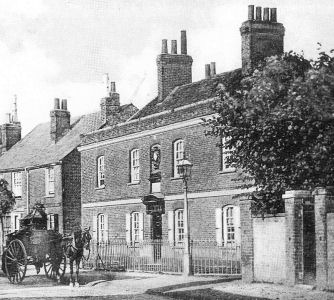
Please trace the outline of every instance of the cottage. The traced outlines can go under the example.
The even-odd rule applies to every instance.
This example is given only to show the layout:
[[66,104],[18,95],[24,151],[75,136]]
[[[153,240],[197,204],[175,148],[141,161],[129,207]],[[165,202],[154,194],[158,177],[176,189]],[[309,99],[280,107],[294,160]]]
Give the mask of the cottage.
[[[44,204],[48,218],[48,229],[53,229],[62,233],[69,232],[76,222],[80,222],[81,216],[81,173],[80,152],[76,149],[80,143],[80,135],[98,129],[106,122],[107,114],[103,115],[99,112],[89,114],[71,119],[71,115],[67,108],[67,99],[61,101],[57,97],[54,101],[54,107],[50,113],[50,122],[38,125],[22,139],[20,139],[21,127],[15,114],[6,124],[1,126],[2,134],[2,154],[0,158],[0,176],[6,179],[16,198],[16,205],[12,213],[5,218],[5,232],[19,230],[19,221],[23,215],[28,214],[36,202]],[[125,120],[137,110],[130,104],[120,107],[120,120]]]

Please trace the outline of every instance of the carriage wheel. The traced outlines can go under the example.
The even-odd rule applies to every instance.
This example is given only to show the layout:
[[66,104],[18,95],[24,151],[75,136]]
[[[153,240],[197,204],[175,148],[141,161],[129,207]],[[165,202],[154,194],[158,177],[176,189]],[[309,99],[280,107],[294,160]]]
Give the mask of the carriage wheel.
[[4,254],[5,256],[5,266],[6,274],[10,282],[14,284],[17,283],[21,283],[25,276],[27,267],[27,256],[25,248],[23,243],[19,240],[15,239],[15,240],[11,241],[8,246]]
[[63,253],[60,258],[58,257],[56,257],[54,258],[48,255],[47,258],[47,259],[44,263],[44,268],[46,277],[50,279],[57,280],[57,270],[59,273],[60,279],[63,278],[64,275],[66,270],[66,257]]

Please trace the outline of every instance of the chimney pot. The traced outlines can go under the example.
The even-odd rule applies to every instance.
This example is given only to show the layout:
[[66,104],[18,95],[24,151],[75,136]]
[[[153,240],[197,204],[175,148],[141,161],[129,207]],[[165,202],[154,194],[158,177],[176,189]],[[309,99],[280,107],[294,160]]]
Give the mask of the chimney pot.
[[205,79],[209,79],[211,75],[209,74],[211,73],[210,70],[210,64],[205,64]]
[[167,39],[163,39],[162,42],[162,49],[161,53],[163,54],[167,54],[168,52],[167,43]]
[[55,98],[54,101],[54,107],[55,111],[56,109],[60,109],[60,102],[59,98]]
[[277,9],[275,8],[271,8],[270,11],[270,21],[273,22],[277,22]]
[[254,5],[249,5],[248,8],[248,20],[254,20]]
[[6,116],[5,121],[7,123],[11,123],[11,113],[6,113],[5,116]]
[[260,7],[256,7],[256,21],[261,21],[262,19],[262,14],[261,16],[262,12],[262,8]]
[[215,62],[211,62],[210,67],[210,76],[212,77],[216,75],[216,63]]
[[186,32],[187,31],[183,30],[181,32],[181,54],[185,54],[186,56],[187,52],[187,41]]
[[67,100],[66,99],[62,99],[61,105],[61,109],[64,110],[68,111],[67,110]]
[[110,82],[110,91],[111,93],[115,93],[116,91],[116,87],[115,82]]
[[171,43],[171,54],[177,54],[177,41],[176,40],[172,40]]
[[269,9],[267,6],[265,9],[264,7],[263,16],[263,21],[267,21],[268,23],[269,19]]

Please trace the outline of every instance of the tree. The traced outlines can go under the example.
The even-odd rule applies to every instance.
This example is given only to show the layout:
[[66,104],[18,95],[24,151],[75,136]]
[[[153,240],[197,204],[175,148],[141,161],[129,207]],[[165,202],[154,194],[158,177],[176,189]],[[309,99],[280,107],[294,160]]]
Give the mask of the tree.
[[332,55],[333,50],[328,54],[321,51],[316,61],[308,60],[302,55],[290,52],[280,56],[271,57],[262,62],[252,74],[234,82],[219,87],[220,100],[213,106],[218,115],[206,121],[208,135],[230,137],[225,140],[224,148],[231,149],[228,163],[243,171],[243,176],[238,178],[244,182],[244,186],[254,185],[257,189],[250,195],[253,201],[253,209],[259,213],[280,209],[283,205],[281,196],[288,189],[312,189],[318,186],[330,186],[334,184],[334,59]]
[[2,245],[4,245],[4,224],[3,220],[6,215],[7,214],[12,210],[15,204],[15,198],[13,193],[9,190],[8,189],[8,182],[4,179],[1,178],[0,181],[0,219],[1,227]]

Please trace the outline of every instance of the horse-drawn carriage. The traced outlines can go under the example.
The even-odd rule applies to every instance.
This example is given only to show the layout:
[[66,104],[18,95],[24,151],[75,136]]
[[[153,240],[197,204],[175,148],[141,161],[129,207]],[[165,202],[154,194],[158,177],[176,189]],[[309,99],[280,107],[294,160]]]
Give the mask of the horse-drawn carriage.
[[42,205],[35,205],[31,212],[20,221],[20,229],[7,235],[6,246],[2,256],[2,269],[11,283],[21,283],[26,274],[27,265],[34,265],[38,275],[40,268],[44,267],[46,277],[53,279],[58,280],[64,276],[66,267],[66,257],[64,251],[64,242],[69,240],[64,238],[61,234],[53,230],[47,230],[47,216]]

